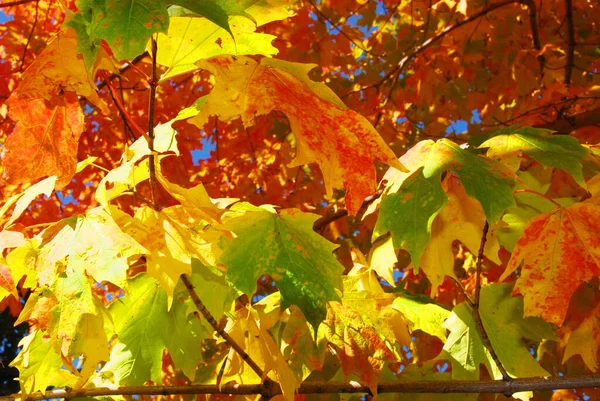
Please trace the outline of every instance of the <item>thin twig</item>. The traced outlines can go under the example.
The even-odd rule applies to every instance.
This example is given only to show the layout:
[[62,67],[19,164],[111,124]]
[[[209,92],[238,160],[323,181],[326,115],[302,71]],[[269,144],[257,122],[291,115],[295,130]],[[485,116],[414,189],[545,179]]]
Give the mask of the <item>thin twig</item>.
[[480,304],[481,276],[481,267],[484,255],[484,250],[487,239],[487,236],[489,228],[489,224],[486,219],[482,232],[482,236],[476,266],[476,286],[472,310],[482,341],[502,375],[504,381],[511,381],[513,380],[508,373],[497,355],[490,341],[482,322],[479,308]]
[[35,1],[39,2],[39,0],[19,0],[15,1],[0,3],[0,8],[10,7],[19,5],[24,4]]
[[[345,209],[340,209],[335,212],[329,215],[322,217],[315,221],[313,225],[313,231],[319,232],[325,228],[329,224],[344,217],[348,216],[348,211]],[[364,200],[355,219],[360,220],[358,217],[367,207],[381,196],[383,191],[379,189],[376,193],[364,199]]]
[[21,59],[21,63],[19,69],[20,72],[23,72],[23,69],[25,61],[28,48],[38,21],[39,9],[39,0],[36,0],[35,17],[33,24],[23,51],[23,55]]
[[144,51],[144,52],[136,57],[130,62],[127,63],[119,69],[119,72],[108,75],[104,80],[97,85],[97,89],[100,90],[106,86],[108,82],[132,68],[131,64],[136,65],[149,55],[148,51]]
[[228,333],[221,328],[219,324],[212,315],[206,308],[198,296],[192,283],[189,277],[185,274],[181,276],[182,283],[184,283],[192,300],[202,315],[218,334],[225,340],[228,345],[232,347],[257,375],[262,379],[266,379],[267,377],[264,372],[258,365]]
[[575,37],[575,31],[573,19],[573,7],[572,0],[565,0],[565,16],[567,23],[568,38],[567,49],[567,59],[565,68],[564,83],[567,85],[569,85],[571,81],[573,66],[574,66],[574,53],[576,44]]
[[339,28],[339,23],[338,25],[334,25],[332,21],[317,7],[313,0],[308,0],[308,3],[311,5],[318,17],[327,29],[327,25],[322,21],[328,22],[331,26],[337,26],[336,30],[343,36],[353,44],[363,51],[375,57],[381,57],[381,55],[376,55],[371,53],[370,51],[360,44],[356,43],[354,39],[347,34],[342,28]]
[[[600,375],[583,375],[585,376],[566,377],[562,376],[550,377],[518,378],[509,382],[500,380],[468,381],[453,380],[449,381],[381,381],[377,386],[377,393],[434,393],[438,394],[451,393],[461,393],[512,394],[525,391],[537,391],[563,389],[591,388],[600,386]],[[239,384],[229,383],[222,385],[150,386],[122,387],[114,389],[102,388],[74,390],[69,391],[61,390],[55,390],[44,393],[22,394],[14,394],[7,397],[0,398],[0,401],[13,401],[20,399],[35,400],[113,395],[165,395],[188,394],[234,394],[239,395],[262,394],[264,390],[263,384]],[[348,393],[353,394],[370,393],[369,387],[355,382],[328,382],[308,381],[301,384],[298,390],[298,394],[333,394]]]
[[158,84],[157,73],[157,43],[156,39],[153,35],[151,39],[152,49],[152,71],[150,81],[149,109],[148,114],[148,146],[150,151],[149,164],[149,178],[151,190],[151,198],[153,203],[156,204],[156,156],[154,153],[154,142],[155,134],[154,136],[155,112],[155,101]]
[[115,104],[121,116],[131,131],[136,133],[140,136],[144,136],[148,141],[148,136],[144,131],[129,115],[120,101],[115,89],[110,82],[110,80],[107,71],[102,71],[101,74],[105,79],[110,94],[114,104]]
[[454,277],[451,277],[456,286],[467,303],[473,308],[474,304],[470,297],[467,293],[464,287],[460,281]]

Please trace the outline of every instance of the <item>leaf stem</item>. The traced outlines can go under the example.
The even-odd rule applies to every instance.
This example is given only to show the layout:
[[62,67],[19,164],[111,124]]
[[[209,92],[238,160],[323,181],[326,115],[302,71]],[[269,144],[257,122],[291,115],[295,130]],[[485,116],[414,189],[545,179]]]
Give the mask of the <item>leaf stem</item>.
[[[482,321],[479,308],[480,304],[481,278],[481,267],[484,255],[484,250],[487,239],[487,235],[489,230],[489,224],[487,219],[482,230],[482,235],[476,266],[476,283],[475,294],[472,307],[474,317],[483,342],[485,346],[502,375],[504,381],[509,382],[513,380],[507,372],[492,346]],[[510,393],[504,393],[509,396],[513,393],[512,392]]]
[[519,189],[514,191],[513,190],[513,194],[520,193],[529,193],[534,194],[543,198],[547,200],[555,205],[560,208],[564,207],[563,206],[547,196],[539,192],[529,189]]

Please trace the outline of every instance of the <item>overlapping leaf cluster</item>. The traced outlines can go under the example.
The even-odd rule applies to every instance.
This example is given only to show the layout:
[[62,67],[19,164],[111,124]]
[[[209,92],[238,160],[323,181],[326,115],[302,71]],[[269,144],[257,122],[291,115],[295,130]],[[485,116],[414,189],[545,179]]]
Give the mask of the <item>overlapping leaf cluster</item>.
[[[405,70],[407,60],[389,56],[397,70],[373,72],[373,52],[387,53],[395,29],[410,26],[401,43],[437,29],[454,21],[448,10],[461,18],[449,32],[471,22],[470,3],[445,1],[430,5],[426,28],[422,11],[413,19],[402,1],[395,6],[399,17],[384,21],[369,1],[358,4],[367,9],[344,36],[352,45],[342,57],[344,45],[298,56],[304,45],[299,21],[326,19],[327,35],[349,29],[343,20],[335,29],[322,10],[342,8],[332,3],[303,5],[284,0],[236,1],[77,1],[73,4],[38,1],[26,7],[37,22],[41,8],[53,17],[54,35],[36,45],[39,49],[7,86],[10,95],[0,103],[6,137],[2,145],[3,203],[0,212],[0,306],[23,302],[16,324],[28,324],[29,331],[14,362],[24,395],[53,388],[84,389],[166,383],[257,383],[263,380],[218,332],[223,329],[282,389],[284,399],[292,400],[302,381],[358,380],[376,393],[380,380],[450,380],[492,378],[544,376],[569,370],[580,373],[598,370],[600,243],[600,162],[597,148],[579,136],[559,135],[554,130],[516,125],[468,137],[415,140],[390,132],[392,119],[418,118],[438,133],[443,111],[435,100],[426,109],[421,102],[431,100],[433,87],[421,84],[436,75],[457,72],[458,78],[435,95],[454,98],[451,109],[512,122],[514,105],[492,86],[488,100],[471,107],[490,68],[474,71],[491,39],[479,33],[466,41],[465,58],[452,70]],[[583,81],[550,90],[558,76],[546,70],[540,91],[525,86],[522,69],[512,68],[520,108],[545,97],[572,96],[571,108],[580,111]],[[349,85],[344,101],[324,82],[341,89],[332,72],[349,56],[354,78],[367,74],[365,89]],[[559,50],[549,38],[548,49],[537,49],[533,58],[543,71]],[[208,312],[198,309],[181,277],[188,277]],[[430,63],[451,60],[453,52],[441,44]],[[367,39],[355,32],[369,21],[380,31]],[[191,156],[212,142],[216,148],[199,162]],[[378,87],[377,96],[356,102],[353,91],[366,92]],[[464,103],[465,88],[468,82],[475,90]],[[158,87],[158,95],[148,100],[148,87]],[[200,312],[215,317],[217,330]],[[398,84],[407,96],[398,100]],[[531,392],[514,395],[529,400]],[[158,68],[160,77],[146,72]]]

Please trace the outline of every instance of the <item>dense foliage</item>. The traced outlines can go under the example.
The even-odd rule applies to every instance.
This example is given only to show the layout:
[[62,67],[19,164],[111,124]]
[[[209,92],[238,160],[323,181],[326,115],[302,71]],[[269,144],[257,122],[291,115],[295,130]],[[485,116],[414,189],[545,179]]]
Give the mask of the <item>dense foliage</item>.
[[[594,0],[305,0],[21,0],[0,2],[0,131],[1,155],[0,310],[15,318],[16,332],[3,317],[2,363],[16,368],[22,396],[59,388],[86,394],[132,394],[131,386],[216,384],[211,391],[233,394],[227,397],[347,398],[328,384],[355,381],[372,397],[433,400],[436,396],[389,392],[387,385],[428,381],[463,384],[465,380],[503,380],[506,384],[530,377],[578,377],[598,371],[600,342],[600,71],[600,8]],[[550,390],[534,380],[532,387],[505,387],[505,395],[525,400],[600,399],[597,389]],[[226,383],[263,384],[246,396]],[[495,399],[496,394],[455,394],[461,399]],[[18,337],[19,354],[11,361]]]

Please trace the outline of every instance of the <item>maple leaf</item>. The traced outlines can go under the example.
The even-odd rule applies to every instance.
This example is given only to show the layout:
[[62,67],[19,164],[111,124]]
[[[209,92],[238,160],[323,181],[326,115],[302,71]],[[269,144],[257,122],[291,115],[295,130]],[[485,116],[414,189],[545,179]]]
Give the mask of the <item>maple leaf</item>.
[[[436,142],[424,140],[412,148],[400,159],[412,172],[411,175],[391,169],[386,173],[384,191],[381,202],[379,216],[373,232],[373,239],[388,232],[391,233],[395,248],[404,248],[409,252],[415,271],[420,267],[423,253],[431,238],[433,221],[449,199],[441,184],[442,174],[447,171],[452,171],[459,177],[466,194],[460,201],[474,197],[482,207],[486,219],[491,222],[497,221],[502,215],[505,209],[513,205],[512,187],[514,180],[499,163],[476,155],[459,147],[449,140],[442,139]],[[476,217],[464,216],[471,221]],[[443,280],[444,272],[437,281]]]
[[329,302],[328,315],[325,324],[327,337],[336,350],[345,378],[355,373],[377,395],[377,384],[380,379],[381,373],[386,363],[401,360],[399,348],[411,342],[407,324],[400,312],[391,306],[396,296],[382,292],[378,293],[370,291],[351,292],[346,290],[342,302]]
[[57,35],[28,67],[23,74],[16,91],[11,95],[22,99],[36,99],[43,98],[49,101],[57,94],[64,91],[73,92],[84,97],[100,109],[103,113],[108,114],[108,109],[104,101],[99,98],[93,79],[98,69],[105,69],[111,71],[117,70],[106,53],[101,53],[96,63],[87,66],[82,57],[78,55],[77,48],[78,44],[76,34],[73,29],[66,29]]
[[[426,274],[431,283],[431,295],[437,294],[437,289],[443,282],[446,276],[456,278],[453,270],[454,262],[453,241],[458,240],[474,253],[479,249],[482,232],[486,220],[482,207],[475,199],[468,196],[462,183],[453,175],[448,175],[442,184],[448,197],[448,202],[435,218],[431,227],[431,239],[425,248],[420,262],[420,266]],[[493,230],[488,233],[484,253],[493,262],[500,264],[498,253],[500,247]]]
[[110,306],[109,311],[113,319],[115,332],[118,336],[118,342],[113,346],[108,363],[103,367],[102,372],[105,376],[111,376],[115,385],[140,385],[149,380],[160,383],[162,367],[163,351],[167,349],[176,365],[190,378],[194,377],[197,366],[202,361],[201,340],[209,335],[196,316],[187,314],[189,300],[175,303],[169,312],[168,307],[168,297],[157,281],[144,273],[131,280],[128,293]]
[[524,192],[515,194],[516,205],[508,208],[502,220],[505,225],[501,225],[496,228],[497,237],[503,247],[512,252],[517,242],[522,235],[528,222],[533,218],[541,214],[552,211],[556,206],[554,203],[536,194]]
[[229,20],[232,31],[231,35],[224,29],[205,19],[185,17],[171,17],[168,33],[158,35],[158,46],[160,50],[157,55],[157,62],[167,67],[167,71],[161,76],[161,80],[196,69],[195,63],[200,60],[220,55],[229,54],[243,55],[250,54],[259,54],[267,56],[277,54],[278,50],[270,44],[277,37],[263,33],[255,33],[255,24],[247,18],[234,17]]
[[582,170],[582,164],[588,157],[590,151],[579,143],[576,138],[564,135],[552,135],[550,130],[513,126],[498,130],[490,134],[474,137],[468,142],[481,148],[488,148],[487,155],[492,158],[496,158],[502,161],[516,159],[516,164],[509,161],[508,164],[514,164],[512,168],[517,169],[520,163],[520,153],[523,152],[544,165],[561,169],[571,174],[580,185],[585,186]]
[[222,228],[233,232],[237,237],[224,247],[219,262],[227,267],[227,278],[235,288],[251,297],[256,290],[256,281],[264,274],[271,275],[282,295],[282,309],[292,305],[296,305],[302,310],[308,322],[316,329],[326,315],[326,301],[340,300],[335,288],[341,288],[341,275],[343,268],[332,253],[337,246],[314,232],[311,227],[318,216],[293,209],[275,210],[264,206],[259,208],[241,204],[231,208],[235,211],[244,208],[248,210],[241,214],[225,215]]
[[229,17],[238,15],[250,19],[257,23],[252,14],[260,16],[261,22],[284,18],[290,15],[285,2],[249,1],[210,0],[201,2],[190,0],[128,0],[116,2],[111,2],[107,0],[77,0],[77,8],[82,11],[75,15],[71,22],[71,26],[77,30],[78,38],[85,46],[80,49],[87,54],[86,59],[94,59],[95,52],[99,50],[99,40],[108,41],[117,59],[132,59],[143,51],[145,46],[153,33],[166,33],[169,26],[169,13],[167,9],[169,5],[177,5],[206,18],[233,36],[233,32],[230,25]]
[[12,197],[5,203],[0,211],[0,217],[2,217],[9,208],[14,204],[15,206],[11,216],[4,226],[8,227],[17,220],[28,207],[35,198],[41,194],[43,194],[48,197],[52,194],[57,178],[56,176],[51,176],[29,187],[21,193],[17,194]]
[[[76,271],[86,271],[98,282],[107,281],[121,287],[126,287],[127,280],[128,258],[145,254],[149,252],[130,236],[121,230],[111,215],[104,209],[100,207],[89,211],[86,216],[77,215],[59,222],[49,227],[39,235],[40,245],[37,254],[37,277],[40,285],[51,285],[55,279],[55,275],[61,271],[63,264]],[[68,258],[67,262],[63,263],[63,259]]]
[[4,258],[0,258],[0,302],[7,296],[12,295],[18,300],[18,292],[17,294],[15,283],[10,270],[5,263]]
[[540,316],[545,320],[559,326],[563,324],[572,295],[583,282],[589,282],[600,274],[600,242],[596,234],[600,229],[600,207],[592,203],[577,203],[566,208],[558,207],[551,211],[540,215],[529,221],[522,236],[517,243],[505,271],[500,280],[503,280],[520,267],[521,273],[514,290],[514,294],[523,294],[525,302],[525,316]]
[[281,387],[284,400],[291,401],[295,400],[295,391],[299,388],[301,381],[297,378],[279,349],[268,332],[252,318],[248,318],[247,325],[250,334],[254,337],[260,348],[265,362],[265,371],[273,370]]
[[[523,319],[523,308],[522,299],[511,297],[512,283],[487,285],[481,288],[480,313],[482,322],[494,350],[508,373],[514,377],[546,376],[547,372],[540,366],[521,341],[522,337],[537,341],[545,339],[558,340],[547,323],[535,317],[530,317]],[[483,342],[471,309],[466,303],[461,303],[454,308],[451,315],[444,323],[444,327],[450,330],[450,334],[438,359],[449,359],[452,365],[452,379],[479,380],[480,364],[485,365],[491,376],[496,379],[503,378],[501,374]]]
[[446,330],[442,325],[445,320],[450,316],[450,311],[434,303],[429,297],[423,296],[414,296],[408,293],[404,293],[395,299],[392,306],[403,314],[404,317],[411,322],[410,327],[411,331],[420,330],[426,333],[439,338],[443,341],[447,339]]
[[189,121],[202,129],[210,117],[215,115],[225,122],[240,117],[246,127],[253,125],[256,116],[279,110],[287,116],[296,138],[296,158],[290,163],[290,167],[316,162],[323,173],[327,195],[331,197],[335,188],[346,188],[346,205],[350,214],[357,213],[364,199],[374,191],[376,174],[373,162],[379,160],[403,170],[403,166],[396,159],[393,153],[366,119],[353,111],[347,109],[343,103],[326,85],[310,80],[307,74],[314,66],[263,58],[259,63],[247,57],[220,56],[198,62],[198,66],[214,74],[216,83],[200,113]]
[[77,98],[73,93],[67,92],[62,96],[55,96],[49,101],[41,98],[33,99],[27,99],[20,97],[11,97],[8,101],[10,118],[17,122],[16,128],[5,142],[2,157],[4,168],[4,176],[9,183],[22,183],[31,182],[41,177],[54,175],[58,176],[57,187],[63,187],[68,184],[75,173],[77,161],[77,150],[78,140],[84,128],[84,117]]
[[573,332],[569,335],[562,362],[564,364],[568,359],[577,354],[581,356],[585,364],[591,371],[596,372],[600,364],[597,357],[600,346],[599,337],[600,339],[600,303],[595,306]]
[[18,356],[9,364],[19,370],[19,379],[22,390],[25,394],[30,394],[37,391],[45,391],[47,387],[60,383],[66,386],[72,386],[76,381],[76,376],[67,370],[63,368],[63,361],[61,357],[60,352],[52,341],[45,337],[40,330],[36,330],[20,341],[19,345],[22,349]]

